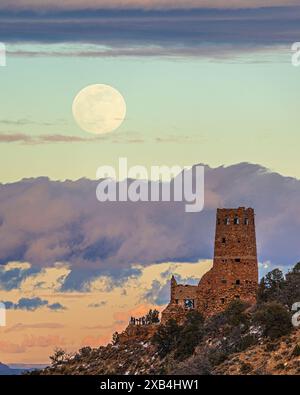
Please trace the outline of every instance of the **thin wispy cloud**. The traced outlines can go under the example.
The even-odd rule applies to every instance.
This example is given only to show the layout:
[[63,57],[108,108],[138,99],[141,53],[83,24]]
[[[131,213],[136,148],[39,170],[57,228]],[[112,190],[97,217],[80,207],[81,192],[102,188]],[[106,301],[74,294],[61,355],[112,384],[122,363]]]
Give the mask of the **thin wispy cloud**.
[[[14,57],[50,57],[61,58],[65,57],[98,58],[115,58],[119,57],[130,58],[144,57],[142,58],[153,58],[157,57],[169,59],[203,58],[233,62],[231,61],[242,59],[243,62],[251,61],[252,62],[260,62],[265,63],[270,61],[270,57],[274,58],[274,53],[290,55],[290,46],[284,45],[262,45],[258,47],[255,45],[235,45],[234,47],[230,44],[202,43],[201,42],[193,46],[189,45],[180,46],[172,45],[139,45],[124,47],[116,45],[112,47],[105,47],[96,44],[91,47],[91,45],[82,43],[75,46],[70,42],[68,48],[53,44],[46,44],[37,47],[33,46],[26,48],[20,45],[9,45],[7,48],[7,55]],[[252,55],[258,53],[262,56],[258,59]],[[245,58],[246,54],[251,58]]]
[[62,0],[58,2],[55,0],[47,0],[47,2],[42,2],[38,0],[16,0],[12,2],[9,0],[2,0],[0,8],[5,10],[9,9],[18,10],[38,10],[56,11],[61,9],[76,10],[80,9],[84,10],[91,9],[100,9],[98,8],[109,9],[119,8],[126,9],[132,9],[141,8],[146,10],[153,9],[180,9],[204,7],[215,8],[250,8],[272,6],[298,5],[298,0],[213,0],[185,0],[183,3],[182,0],[85,0],[83,3],[82,0]]
[[112,143],[137,144],[145,142],[143,138],[133,137],[129,134],[124,133],[124,135],[116,134],[111,134],[103,135],[88,137],[90,136],[85,137],[72,135],[52,134],[38,135],[33,135],[21,133],[0,133],[0,143],[18,143],[26,145],[54,144],[57,143],[78,143],[101,142],[109,141]]
[[21,133],[0,133],[0,143],[24,143],[28,144],[32,143],[32,137],[28,135]]
[[103,301],[94,303],[88,305],[88,307],[97,308],[105,306],[107,303],[107,301]]
[[171,135],[167,136],[159,136],[155,138],[155,142],[158,143],[172,143],[187,144],[204,142],[207,138],[204,136],[200,136],[182,135]]
[[42,135],[36,136],[28,134],[20,133],[0,133],[0,143],[20,143],[28,145],[33,145],[49,143],[59,143],[88,142],[98,140],[94,137],[90,137],[70,136],[57,134],[49,135]]
[[28,352],[28,349],[32,349],[33,347],[42,348],[65,346],[69,344],[69,341],[57,335],[49,335],[43,336],[33,335],[27,336],[19,343],[13,342],[6,340],[0,340],[0,352],[3,353],[15,354],[24,353]]
[[0,125],[17,126],[34,126],[32,125],[41,126],[60,126],[66,123],[63,119],[55,120],[55,122],[38,121],[24,118],[23,119],[19,119],[15,120],[11,119],[0,119]]
[[38,309],[43,307],[47,307],[48,309],[57,311],[60,310],[65,310],[64,306],[57,302],[52,304],[49,304],[48,300],[42,299],[39,297],[34,297],[32,298],[22,298],[18,300],[20,301],[15,302],[9,301],[5,301],[3,302],[7,310],[21,310],[34,311]]
[[60,329],[64,328],[64,325],[57,323],[46,322],[44,323],[36,323],[28,324],[18,323],[12,326],[5,329],[5,333],[17,332],[21,332],[25,330],[32,329],[39,329],[37,330],[44,329]]

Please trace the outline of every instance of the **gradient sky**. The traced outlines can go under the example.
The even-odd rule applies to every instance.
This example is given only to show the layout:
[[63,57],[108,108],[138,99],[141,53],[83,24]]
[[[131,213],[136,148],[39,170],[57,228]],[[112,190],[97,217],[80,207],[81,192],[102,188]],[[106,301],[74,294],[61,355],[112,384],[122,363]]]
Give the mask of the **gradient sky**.
[[[24,1],[20,5],[29,7],[27,11],[5,10],[5,3],[0,7],[1,35],[7,46],[7,67],[0,69],[0,80],[3,94],[0,98],[0,121],[1,160],[0,181],[9,182],[28,177],[46,175],[53,179],[77,179],[81,177],[94,178],[97,167],[103,164],[117,164],[119,156],[128,156],[130,164],[172,164],[189,165],[201,162],[214,166],[247,161],[260,164],[286,175],[300,178],[300,172],[297,160],[297,148],[299,144],[298,121],[298,105],[300,98],[300,69],[291,65],[291,44],[300,39],[300,7],[287,7],[288,2],[282,2],[283,8],[225,9],[165,10],[77,10],[79,2],[67,2],[64,10],[50,10],[40,13],[33,5],[40,2]],[[116,132],[96,141],[90,141],[92,136],[80,130],[72,118],[71,107],[74,96],[81,88],[94,83],[111,84],[123,94],[128,108],[126,120]],[[92,4],[107,4],[101,1]]]
[[[2,136],[24,134],[24,140],[1,144],[1,161],[0,178],[2,182],[11,182],[22,178],[46,175],[53,179],[77,179],[83,177],[94,178],[98,166],[105,164],[117,165],[119,156],[127,156],[130,164],[169,164],[189,165],[201,162],[215,166],[246,161],[258,163],[286,175],[300,177],[298,162],[298,147],[300,143],[298,112],[298,104],[300,100],[300,70],[290,65],[290,54],[287,50],[283,55],[270,54],[270,61],[259,61],[263,55],[251,54],[249,64],[242,55],[238,60],[211,61],[204,59],[175,60],[155,59],[121,59],[45,57],[38,58],[22,57],[8,57],[8,66],[0,70],[0,82],[5,95],[0,97],[1,116],[0,125]],[[98,141],[89,141],[92,136],[80,130],[72,118],[71,107],[72,101],[77,92],[87,85],[100,82],[113,85],[122,93],[127,102],[127,118],[119,130]],[[43,141],[25,141],[28,137],[56,135],[74,137],[74,141],[59,142]]]
[[[274,266],[290,267],[300,254],[296,236],[300,230],[298,201],[300,196],[299,133],[300,69],[291,65],[291,44],[300,40],[300,1],[269,0],[261,1],[218,1],[192,0],[184,2],[185,8],[177,0],[79,1],[46,2],[25,0],[21,1],[0,1],[0,39],[7,47],[7,67],[0,67],[0,241],[0,298],[9,306],[7,327],[0,329],[0,358],[2,362],[45,363],[55,346],[60,345],[70,351],[88,344],[95,346],[106,343],[114,330],[123,329],[130,315],[143,313],[150,307],[162,308],[168,299],[169,276],[174,271],[180,281],[196,281],[211,265],[214,212],[218,205],[253,205],[257,211],[261,275]],[[208,171],[212,178],[207,187],[206,210],[202,216],[187,217],[172,208],[139,207],[137,211],[103,209],[97,217],[93,202],[86,205],[79,198],[92,199],[87,193],[93,185],[65,182],[58,185],[44,179],[20,182],[24,178],[48,177],[52,180],[95,178],[98,165],[117,165],[119,157],[128,157],[129,165],[191,165],[202,162],[212,167],[231,166]],[[127,103],[127,119],[116,132],[97,138],[80,130],[72,117],[72,101],[79,90],[92,83],[110,84],[121,92]],[[73,246],[82,248],[76,258]],[[117,223],[116,212],[121,215],[122,225]],[[240,162],[254,163],[265,167],[247,165]],[[72,198],[71,191],[83,191]],[[110,259],[101,256],[112,252]],[[82,259],[89,250],[89,259]]]

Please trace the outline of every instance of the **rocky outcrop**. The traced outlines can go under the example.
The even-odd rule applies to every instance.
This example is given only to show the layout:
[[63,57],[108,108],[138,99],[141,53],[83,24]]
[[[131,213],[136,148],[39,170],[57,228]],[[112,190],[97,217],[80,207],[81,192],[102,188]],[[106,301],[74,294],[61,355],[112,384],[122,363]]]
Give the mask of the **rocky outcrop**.
[[34,374],[47,375],[103,375],[107,374],[128,375],[157,373],[160,369],[162,361],[158,358],[155,346],[151,344],[150,340],[158,326],[154,325],[137,326],[129,325],[125,331],[119,335],[117,344],[112,344],[94,349],[86,347],[81,350],[76,354],[56,363]]
[[[201,375],[207,374],[214,375],[270,375],[274,374],[295,375],[300,375],[300,330],[295,330],[289,335],[273,340],[263,337],[258,327],[251,327],[241,337],[234,327],[229,333],[227,325],[217,331],[208,332],[190,357],[181,362],[175,359],[174,352],[160,359],[157,348],[151,341],[153,335],[160,325],[136,326],[131,325],[119,336],[117,344],[112,344],[94,349],[87,347],[80,350],[76,354],[56,363],[42,370],[31,373],[42,375],[98,375],[115,374],[119,375],[176,374],[188,375],[192,374]],[[250,336],[255,338],[254,344],[247,344]],[[234,352],[237,346],[246,348],[239,352]]]

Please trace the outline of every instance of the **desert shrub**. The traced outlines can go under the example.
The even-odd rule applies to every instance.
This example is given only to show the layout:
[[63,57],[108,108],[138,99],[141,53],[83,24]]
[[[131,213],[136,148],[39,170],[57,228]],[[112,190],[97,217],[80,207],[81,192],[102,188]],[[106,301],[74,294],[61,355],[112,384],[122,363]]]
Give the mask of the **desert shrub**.
[[290,309],[294,303],[300,301],[300,262],[295,265],[293,269],[286,274],[286,277],[284,289],[282,300],[281,302],[288,306]]
[[204,331],[203,332],[204,318],[198,311],[192,311],[187,314],[183,325],[178,325],[176,321],[172,319],[167,322],[166,325],[161,325],[152,338],[152,343],[157,345],[159,356],[163,357],[172,351],[174,351],[174,357],[179,360],[183,360],[192,354],[202,338]]
[[249,325],[249,321],[248,317],[245,313],[245,309],[247,308],[247,304],[239,300],[233,300],[228,307],[224,312],[225,317],[228,324],[232,326],[246,325],[248,326]]
[[236,351],[238,352],[243,351],[252,346],[253,345],[257,344],[257,337],[251,334],[247,334],[247,335],[240,337],[236,344]]
[[220,332],[220,328],[222,328],[226,323],[226,319],[224,313],[220,313],[211,317],[207,320],[206,320],[204,328],[205,329],[205,333],[209,335],[216,335]]
[[276,302],[271,302],[260,305],[253,318],[254,322],[262,326],[263,330],[263,335],[272,339],[275,339],[290,333],[292,327],[290,314],[285,307],[280,304]]
[[250,373],[252,370],[252,365],[243,361],[241,362],[240,371],[243,375],[244,374]]
[[214,367],[222,363],[227,359],[230,354],[230,352],[225,348],[221,348],[216,350],[211,350],[208,357],[209,363],[210,363],[212,367]]
[[288,272],[285,277],[284,277],[282,272],[278,269],[275,269],[267,274],[265,277],[263,277],[259,285],[257,297],[259,304],[270,302],[277,302],[287,306],[291,309],[293,303],[300,301],[300,262],[295,265],[293,269]]
[[268,342],[266,345],[265,350],[268,352],[273,352],[277,350],[278,350],[279,346],[280,345],[276,342]]
[[250,320],[248,316],[245,311],[248,306],[247,304],[239,300],[233,300],[230,304],[225,311],[222,312],[215,315],[206,321],[205,326],[205,333],[209,335],[215,335],[219,333],[220,329],[224,331],[227,325],[227,334],[231,334],[230,333],[233,327],[240,327],[240,326],[244,327],[244,332],[248,328],[250,324]]
[[180,336],[181,328],[174,319],[170,319],[165,325],[160,325],[158,329],[152,338],[152,343],[157,346],[158,353],[161,358],[165,356],[176,348]]
[[117,345],[119,343],[120,337],[119,333],[118,332],[114,332],[112,338],[112,343],[113,345]]
[[185,323],[187,325],[193,325],[197,327],[198,328],[199,326],[203,326],[204,322],[204,318],[202,314],[199,312],[195,310],[191,310],[193,311],[188,312],[186,316]]
[[212,373],[212,366],[210,362],[209,363],[208,353],[204,351],[199,354],[196,355],[191,358],[189,358],[173,367],[173,368],[170,373],[172,374],[179,375],[211,375]]
[[292,356],[296,357],[300,357],[300,346],[298,343],[294,348],[292,352]]
[[81,348],[78,352],[81,357],[87,357],[91,354],[92,350],[90,346],[86,346],[86,347]]
[[277,269],[274,269],[261,279],[258,290],[257,299],[259,304],[274,301],[280,302],[282,298],[283,290],[285,283],[285,279],[281,270]]
[[50,356],[51,364],[53,365],[57,365],[55,364],[61,363],[65,360],[66,356],[66,352],[61,348],[57,348],[54,350],[54,354]]
[[159,323],[160,319],[159,321],[159,311],[155,309],[154,310],[150,309],[146,316],[146,320],[151,324]]
[[181,328],[180,335],[177,347],[176,346],[175,358],[181,360],[185,359],[193,353],[196,347],[202,339],[204,332],[203,326],[204,322],[204,318],[199,312],[195,311],[190,311],[187,315],[185,323]]

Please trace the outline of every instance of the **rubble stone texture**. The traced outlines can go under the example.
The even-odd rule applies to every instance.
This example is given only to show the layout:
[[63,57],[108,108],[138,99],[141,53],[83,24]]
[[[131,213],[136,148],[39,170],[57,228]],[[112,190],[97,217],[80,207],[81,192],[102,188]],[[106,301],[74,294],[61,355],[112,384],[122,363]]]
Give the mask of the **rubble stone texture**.
[[254,209],[241,207],[236,209],[218,209],[216,217],[216,229],[213,268],[202,277],[197,286],[177,284],[176,280],[173,275],[171,282],[171,299],[169,304],[162,313],[162,324],[172,318],[178,321],[182,321],[187,311],[194,309],[200,311],[206,318],[224,310],[235,299],[239,299],[250,304],[255,304],[258,284],[258,269],[255,228],[255,220]]

